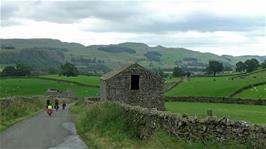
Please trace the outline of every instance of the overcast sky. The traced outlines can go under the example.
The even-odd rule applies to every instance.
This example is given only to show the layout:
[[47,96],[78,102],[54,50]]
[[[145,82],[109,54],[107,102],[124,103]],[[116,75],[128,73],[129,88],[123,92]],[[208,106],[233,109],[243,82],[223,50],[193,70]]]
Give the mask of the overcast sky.
[[125,1],[97,1],[81,0],[77,1],[63,0],[58,1],[52,0],[29,0],[27,1],[1,0],[1,38],[53,38],[68,42],[77,42],[85,45],[102,44],[114,44],[124,42],[142,42],[152,46],[160,45],[168,47],[182,47],[203,52],[209,52],[217,54],[242,55],[266,55],[265,19],[266,13],[266,4],[265,0],[172,0],[136,1],[131,0]]

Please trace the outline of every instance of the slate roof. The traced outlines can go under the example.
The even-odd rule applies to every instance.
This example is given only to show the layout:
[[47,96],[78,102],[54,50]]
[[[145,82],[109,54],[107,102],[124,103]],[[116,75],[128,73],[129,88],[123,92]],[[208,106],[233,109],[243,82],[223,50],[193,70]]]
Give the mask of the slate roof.
[[[123,66],[118,69],[113,70],[103,75],[102,74],[101,80],[107,80],[114,77],[127,69],[134,65],[136,65],[141,68],[145,70],[146,70],[145,68],[137,63],[131,63],[127,64]],[[157,79],[162,79],[160,76],[151,71],[147,70],[148,71],[149,71],[151,75],[154,75],[152,76],[159,78]]]
[[130,63],[128,64],[127,64],[123,66],[118,69],[113,70],[105,74],[100,78],[103,80],[107,80],[119,74],[133,65],[137,64],[135,63]]

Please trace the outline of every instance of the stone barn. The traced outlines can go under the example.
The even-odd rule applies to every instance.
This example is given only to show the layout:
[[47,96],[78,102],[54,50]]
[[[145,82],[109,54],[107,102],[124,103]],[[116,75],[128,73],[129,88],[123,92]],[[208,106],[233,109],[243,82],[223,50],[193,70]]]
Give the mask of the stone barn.
[[164,100],[163,96],[164,92],[164,82],[162,78],[154,73],[147,70],[139,64],[135,63],[136,64],[129,64],[119,69],[115,70],[103,75],[101,78],[100,91],[101,100],[108,100],[124,102],[133,105],[137,105],[150,108],[156,108],[159,110],[164,110]]

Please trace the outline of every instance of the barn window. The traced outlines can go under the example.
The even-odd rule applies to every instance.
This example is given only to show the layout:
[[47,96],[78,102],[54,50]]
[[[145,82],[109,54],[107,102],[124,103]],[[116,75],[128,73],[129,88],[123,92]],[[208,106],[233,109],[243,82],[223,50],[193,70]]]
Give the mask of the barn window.
[[131,90],[139,90],[139,75],[131,75]]

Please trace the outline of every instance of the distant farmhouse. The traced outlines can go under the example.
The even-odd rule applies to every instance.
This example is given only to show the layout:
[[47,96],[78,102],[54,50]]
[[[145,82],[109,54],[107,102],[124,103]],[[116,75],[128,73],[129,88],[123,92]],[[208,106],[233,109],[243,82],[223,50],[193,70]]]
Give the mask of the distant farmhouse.
[[56,89],[48,89],[47,91],[47,95],[50,96],[64,98],[70,97],[74,97],[74,93],[70,90],[64,91]]
[[152,108],[156,108],[159,110],[165,110],[164,104],[164,100],[163,96],[164,90],[164,82],[161,77],[147,70],[140,65],[135,63],[136,64],[129,64],[119,69],[110,72],[102,76],[101,79],[100,92],[101,100],[108,100],[124,102],[133,105],[139,105],[145,107]]

